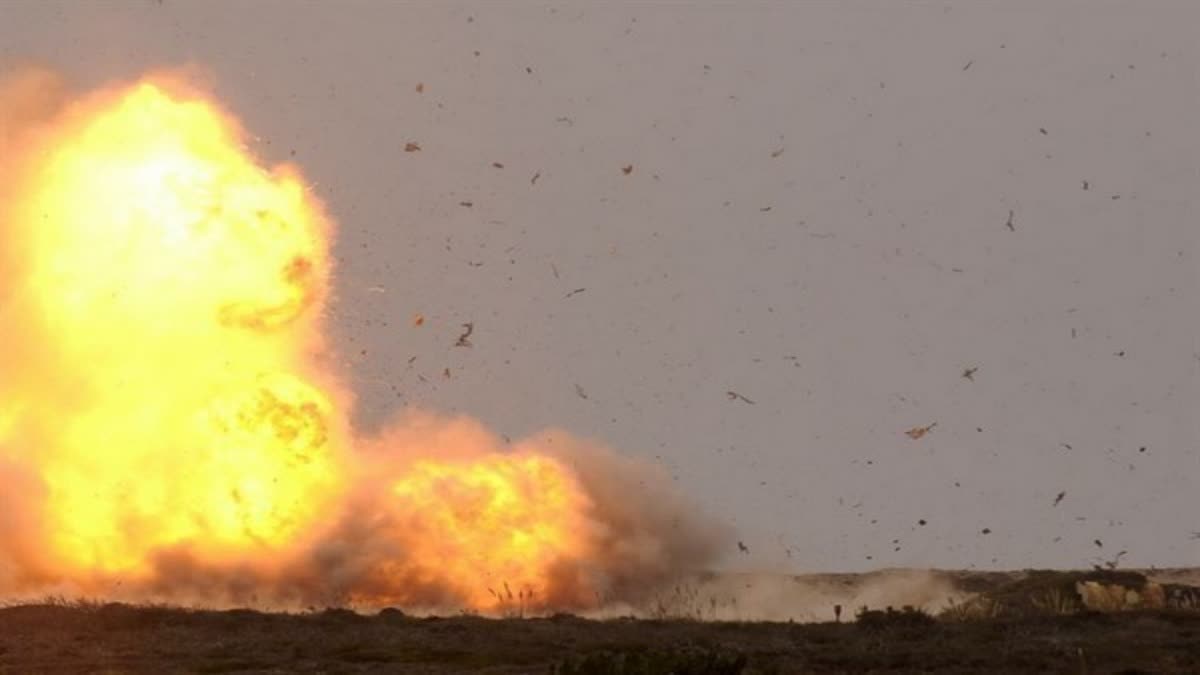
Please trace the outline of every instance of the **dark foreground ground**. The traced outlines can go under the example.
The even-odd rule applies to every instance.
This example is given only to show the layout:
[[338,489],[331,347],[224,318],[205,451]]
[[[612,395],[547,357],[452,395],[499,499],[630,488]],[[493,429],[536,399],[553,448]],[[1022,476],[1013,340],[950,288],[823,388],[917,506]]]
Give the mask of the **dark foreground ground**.
[[810,624],[625,620],[591,621],[570,617],[494,620],[471,617],[414,619],[393,611],[365,617],[341,609],[309,614],[267,614],[243,610],[216,612],[118,605],[70,606],[58,604],[0,608],[0,673],[155,673],[194,672],[463,673],[664,674],[910,672],[1200,673],[1200,613],[1168,610],[937,622],[927,616],[877,617],[872,623]]

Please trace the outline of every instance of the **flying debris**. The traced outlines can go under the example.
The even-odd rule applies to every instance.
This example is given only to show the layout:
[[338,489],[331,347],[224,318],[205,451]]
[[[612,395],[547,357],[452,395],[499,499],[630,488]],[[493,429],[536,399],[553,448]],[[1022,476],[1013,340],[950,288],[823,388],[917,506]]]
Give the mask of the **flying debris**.
[[1065,498],[1066,491],[1060,491],[1057,495],[1053,503],[1055,507]]
[[727,391],[727,395],[730,400],[739,400],[743,402],[751,405],[755,405],[755,401],[752,400],[734,391],[730,390],[731,391]]
[[906,431],[905,434],[913,440],[919,440],[933,430],[937,425],[936,421],[924,427],[915,427]]
[[634,168],[632,164],[622,167],[622,172],[626,175],[627,175],[631,174]]
[[564,299],[567,298],[573,297],[573,296],[586,291],[586,288],[577,288],[565,294]]
[[1008,229],[1015,232],[1014,219],[1014,211],[1010,209],[1008,212],[1008,216],[1007,220],[1005,224]]
[[1103,544],[1101,540],[1097,539],[1095,539],[1093,543],[1099,548],[1103,548]]
[[474,326],[473,322],[469,322],[462,324],[464,331],[458,338],[455,344],[456,347],[470,347],[473,345],[469,339],[473,332]]
[[781,147],[771,153],[771,158],[777,158],[783,155],[785,151],[785,147]]
[[973,382],[975,373],[978,371],[979,367],[971,367],[964,370],[961,376],[962,377],[969,380]]
[[970,60],[963,66],[962,71],[966,71],[971,68],[974,62],[973,60]]
[[418,82],[415,87],[415,89],[416,93],[420,94],[424,92],[424,84],[420,82]]
[[1115,570],[1119,566],[1120,560],[1123,556],[1127,555],[1128,551],[1123,549],[1115,554],[1115,556],[1110,560],[1104,563],[1105,567],[1110,570]]
[[574,386],[576,394],[582,399],[586,400],[589,398],[586,392],[581,385],[576,383]]
[[425,317],[422,314],[418,313],[413,316],[413,327],[419,327],[423,325],[425,321]]
[[748,548],[743,542],[739,540],[737,543],[738,546],[740,551],[747,554],[749,553],[749,549]]
[[537,182],[541,175],[541,173],[540,172],[536,172],[532,177],[530,181],[531,185],[536,185]]
[[417,152],[422,150],[421,146],[415,142],[407,142],[404,148],[404,151],[409,153],[413,152]]

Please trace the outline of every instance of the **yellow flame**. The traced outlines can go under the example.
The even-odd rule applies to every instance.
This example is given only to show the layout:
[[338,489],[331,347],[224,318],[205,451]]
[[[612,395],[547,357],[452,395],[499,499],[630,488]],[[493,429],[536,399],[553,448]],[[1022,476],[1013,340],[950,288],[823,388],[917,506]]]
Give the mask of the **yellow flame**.
[[[351,478],[361,470],[343,433],[349,405],[313,358],[323,347],[320,321],[329,281],[331,223],[292,167],[263,170],[243,148],[240,128],[207,99],[177,92],[169,82],[151,80],[76,104],[46,130],[17,177],[6,177],[4,187],[16,196],[0,206],[0,254],[13,269],[0,271],[12,333],[0,338],[11,371],[0,382],[0,455],[32,468],[44,484],[45,553],[59,578],[86,585],[89,580],[153,578],[157,555],[183,549],[202,563],[271,562],[294,553],[309,536],[329,526],[354,489]],[[481,451],[455,453],[473,459],[400,462],[407,473],[389,478],[390,496],[376,507],[402,526],[387,533],[399,543],[397,557],[382,566],[397,579],[436,585],[477,610],[495,605],[503,584],[535,593],[552,584],[557,563],[586,556],[588,498],[569,469],[554,459],[529,454],[505,455]]]
[[38,381],[25,380],[22,395],[57,415],[38,464],[50,495],[47,510],[55,551],[70,568],[113,573],[142,571],[153,551],[184,543],[219,558],[226,551],[280,547],[310,521],[337,487],[338,470],[329,443],[330,401],[306,381],[304,365],[326,279],[328,222],[296,177],[286,169],[267,174],[240,150],[237,128],[206,101],[173,99],[162,87],[142,82],[110,105],[69,122],[29,174],[28,186],[7,216],[21,227],[32,317],[53,340],[54,358]]

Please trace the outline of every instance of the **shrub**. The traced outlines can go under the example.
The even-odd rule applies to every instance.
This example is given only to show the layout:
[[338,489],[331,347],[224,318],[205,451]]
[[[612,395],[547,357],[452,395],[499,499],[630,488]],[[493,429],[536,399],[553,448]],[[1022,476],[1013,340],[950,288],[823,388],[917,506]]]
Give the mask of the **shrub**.
[[889,606],[884,610],[871,610],[866,607],[861,608],[856,615],[856,622],[860,627],[870,630],[876,630],[895,627],[909,628],[930,626],[936,623],[936,619],[922,609],[904,605],[903,609],[897,610]]

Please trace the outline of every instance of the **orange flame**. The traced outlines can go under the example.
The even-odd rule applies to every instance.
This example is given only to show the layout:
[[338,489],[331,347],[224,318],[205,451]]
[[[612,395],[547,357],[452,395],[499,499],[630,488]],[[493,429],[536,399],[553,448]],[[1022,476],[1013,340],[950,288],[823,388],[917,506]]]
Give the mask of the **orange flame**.
[[[349,401],[319,362],[324,346],[320,323],[329,280],[332,225],[293,167],[261,168],[244,148],[241,128],[210,101],[163,79],[152,79],[73,105],[26,142],[23,163],[0,176],[11,197],[0,211],[0,305],[5,323],[0,340],[0,458],[24,468],[42,483],[40,557],[36,577],[93,589],[114,579],[152,582],[159,555],[182,550],[201,564],[281,570],[348,504],[354,477],[364,471],[346,431]],[[480,610],[495,606],[503,583],[539,594],[555,577],[557,565],[589,555],[589,499],[568,466],[546,456],[460,452],[471,459],[411,461],[391,480],[388,500],[376,505],[405,549],[375,571],[393,575],[390,583],[436,583],[461,604]],[[3,588],[4,548],[0,544],[0,592]]]
[[419,461],[392,488],[400,515],[398,523],[424,544],[405,558],[406,573],[446,582],[473,607],[485,606],[494,601],[508,605],[513,587],[520,595],[541,593],[555,584],[550,575],[565,552],[585,552],[589,525],[583,516],[590,504],[576,481],[556,459],[532,455],[504,456],[494,455],[470,462],[458,463]]

